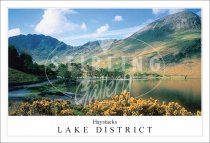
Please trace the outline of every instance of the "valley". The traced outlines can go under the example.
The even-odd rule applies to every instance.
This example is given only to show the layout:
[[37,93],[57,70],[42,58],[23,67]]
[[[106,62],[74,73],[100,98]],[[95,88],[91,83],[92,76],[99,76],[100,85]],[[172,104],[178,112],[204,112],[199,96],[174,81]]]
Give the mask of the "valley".
[[[11,105],[10,115],[22,114],[31,115],[37,114],[64,115],[123,115],[121,108],[125,109],[125,115],[196,115],[200,115],[201,105],[201,24],[201,20],[199,16],[192,12],[186,11],[182,11],[151,22],[128,37],[123,39],[111,39],[90,41],[80,46],[71,46],[53,37],[49,36],[33,34],[13,36],[8,38],[9,46],[9,88],[15,90],[9,91],[9,101]],[[142,106],[148,106],[148,110],[154,106],[155,110],[150,113],[145,110],[140,113],[136,110],[135,112],[126,112],[131,108],[135,108],[131,105],[139,106],[138,110],[143,109]],[[22,111],[23,113],[16,112],[16,101],[18,108],[27,108],[36,109],[34,113]],[[57,106],[62,106],[62,110],[45,110],[45,106],[49,107],[54,106],[55,101]],[[102,110],[104,103],[115,111],[106,110]],[[169,111],[166,105],[171,108],[177,108],[175,112]],[[38,113],[36,107],[43,107],[43,111]],[[22,88],[17,88],[18,85],[29,85]],[[119,104],[119,109],[113,105]],[[132,98],[128,100],[128,95]],[[94,106],[89,106],[92,102]]]

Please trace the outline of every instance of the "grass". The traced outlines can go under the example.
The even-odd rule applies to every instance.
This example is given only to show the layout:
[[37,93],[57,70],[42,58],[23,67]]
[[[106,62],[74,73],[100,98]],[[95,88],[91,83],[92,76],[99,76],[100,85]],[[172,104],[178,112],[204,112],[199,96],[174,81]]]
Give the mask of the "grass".
[[44,94],[53,95],[62,95],[62,93],[58,91],[62,91],[65,92],[66,90],[65,86],[61,87],[56,86],[57,89],[56,90],[53,86],[49,85],[41,85],[43,86],[29,87],[28,89],[34,92],[40,93],[38,94],[41,95],[46,95]]
[[78,87],[73,84],[73,83],[69,85],[65,85],[65,83],[63,82],[57,82],[53,83],[53,86],[49,84],[39,86],[33,87],[31,87],[27,88],[31,91],[39,93],[39,95],[61,95],[61,96],[63,95],[62,92],[67,92],[69,91],[76,92],[77,88]]
[[28,84],[31,83],[41,82],[42,80],[41,78],[35,75],[25,73],[21,71],[11,68],[9,68],[9,84],[12,85]]
[[[200,62],[201,52],[200,43],[201,37],[201,33],[202,32],[198,31],[189,32],[177,32],[161,39],[157,40],[152,40],[148,39],[151,37],[145,38],[147,37],[139,37],[140,40],[145,40],[148,44],[153,46],[153,48],[148,48],[148,46],[140,41],[130,38],[124,40],[119,42],[112,47],[108,52],[109,53],[101,54],[100,52],[101,61],[99,65],[104,68],[108,68],[107,56],[104,54],[108,54],[111,53],[112,55],[112,65],[118,68],[121,64],[121,56],[135,57],[142,56],[145,61],[146,62],[150,60],[150,58],[158,54],[160,54],[163,58],[166,65],[167,63],[167,73],[165,74],[172,74],[179,75],[186,74],[186,73],[190,76],[196,76],[196,77],[200,75],[200,63],[198,62],[199,65],[193,64],[192,63],[192,68],[193,70],[184,69],[183,63],[187,60],[191,60],[196,59]],[[130,66],[132,61],[130,60],[131,61],[126,61],[126,74],[132,74],[138,71],[133,71],[133,67],[131,66]],[[163,70],[159,70],[159,74],[163,74]],[[143,68],[147,68],[147,66],[143,64]],[[177,70],[176,67],[180,67]],[[89,60],[86,62],[90,62]],[[162,59],[161,62],[162,64]]]
[[192,77],[201,78],[201,59],[192,59],[191,61],[190,59],[191,63],[190,62],[189,64],[189,60],[184,60],[184,62],[178,64],[170,65],[171,64],[167,65],[166,64],[165,71],[165,75],[168,76],[166,75],[174,76],[183,75],[187,75],[188,77]]

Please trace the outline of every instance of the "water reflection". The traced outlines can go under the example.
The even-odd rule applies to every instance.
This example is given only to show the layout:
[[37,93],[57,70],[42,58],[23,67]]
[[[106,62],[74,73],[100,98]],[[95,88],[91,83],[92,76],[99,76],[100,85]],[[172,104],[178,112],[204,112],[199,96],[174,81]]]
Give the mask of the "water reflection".
[[[160,80],[145,80],[115,80],[95,79],[93,80],[82,80],[82,82],[74,84],[60,84],[54,85],[61,87],[66,92],[75,93],[81,95],[82,98],[88,102],[96,99],[100,100],[109,98],[113,95],[119,95],[122,91],[126,90],[130,92],[133,97],[147,99],[151,97],[157,99],[161,101],[172,102],[178,102],[183,106],[190,111],[194,112],[201,109],[201,79],[177,80]],[[16,100],[21,97],[21,99],[25,97],[32,97],[38,94],[26,89],[17,90],[11,91],[9,93],[10,100]],[[45,94],[43,93],[39,96],[43,97],[56,98],[66,100],[71,100],[67,97],[62,95],[57,95]],[[151,89],[157,85],[158,86],[151,91]],[[150,91],[149,93],[146,92]]]
[[[201,80],[199,79],[192,79],[190,80],[164,80],[158,85],[159,86],[149,93],[141,97],[145,99],[152,97],[153,98],[161,100],[159,101],[174,102],[178,102],[186,108],[191,111],[194,111],[201,110]],[[136,97],[151,88],[155,85],[157,81],[133,81],[132,86],[131,94]]]
[[[89,100],[97,99],[99,100],[108,98],[113,95],[119,94],[125,89],[131,92],[131,96],[133,96],[137,98],[142,98],[146,99],[151,97],[155,99],[157,99],[161,101],[172,102],[177,102],[179,103],[186,108],[191,111],[194,111],[201,110],[201,80],[199,79],[192,79],[188,80],[162,80],[161,82],[158,80],[133,80],[129,82],[129,80],[108,80],[87,81],[89,80],[83,81],[79,86],[78,84],[76,89],[72,86],[69,87],[72,88],[73,92],[75,92],[84,96]],[[150,91],[151,89],[157,85],[158,83],[158,85],[154,90]]]

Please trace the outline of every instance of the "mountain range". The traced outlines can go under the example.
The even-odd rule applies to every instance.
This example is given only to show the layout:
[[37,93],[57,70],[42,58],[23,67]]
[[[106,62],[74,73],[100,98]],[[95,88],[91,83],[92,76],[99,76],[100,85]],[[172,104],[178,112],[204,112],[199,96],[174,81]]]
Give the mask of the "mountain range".
[[[152,57],[160,54],[166,65],[165,73],[171,75],[171,74],[175,75],[186,74],[194,76],[200,76],[201,54],[201,18],[193,12],[185,11],[178,13],[172,14],[163,18],[156,20],[153,22],[140,29],[130,36],[124,39],[119,40],[113,39],[92,41],[80,46],[71,46],[64,43],[50,36],[30,34],[26,35],[20,35],[9,38],[9,44],[14,45],[19,53],[24,51],[28,51],[32,55],[34,60],[38,62],[42,62],[53,57],[53,56],[57,56],[59,62],[68,62],[68,56],[73,57],[74,62],[80,62],[82,55],[85,64],[89,64],[94,61],[92,61],[92,56],[96,56],[100,58],[97,64],[104,68],[108,66],[107,57],[112,57],[114,61],[114,67],[117,68],[120,66],[120,61],[122,58],[122,56],[133,57],[143,56],[146,62]],[[136,72],[129,64],[131,59],[128,58],[126,62],[126,68],[127,72],[132,73]]]

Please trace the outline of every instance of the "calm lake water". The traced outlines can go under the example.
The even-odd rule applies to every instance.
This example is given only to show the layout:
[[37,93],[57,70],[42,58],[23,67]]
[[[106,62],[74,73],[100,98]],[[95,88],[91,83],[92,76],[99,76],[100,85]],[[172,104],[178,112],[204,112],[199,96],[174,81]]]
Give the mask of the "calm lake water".
[[[85,100],[99,99],[99,100],[108,98],[113,95],[118,95],[125,90],[130,91],[131,95],[137,98],[142,98],[147,99],[151,97],[157,99],[161,101],[172,102],[178,102],[187,109],[194,112],[194,111],[201,110],[201,79],[190,79],[188,80],[131,80],[133,81],[125,80],[84,80],[79,84],[74,85],[70,84],[63,84],[66,88],[64,92],[69,92],[78,94],[82,95],[84,101]],[[10,98],[18,97],[22,97],[29,94],[31,90],[23,89],[11,91],[10,90],[9,95]],[[70,99],[65,96],[54,95],[53,98],[66,100]],[[51,95],[47,95],[43,97],[51,97]]]
[[[189,80],[165,80],[161,81],[159,85],[152,91],[145,95],[142,95],[142,98],[149,98],[151,97],[155,99],[159,99],[160,101],[173,102],[177,102],[179,103],[186,108],[191,111],[194,111],[201,110],[201,80],[196,79],[193,79]],[[136,95],[144,93],[156,85],[158,81],[135,81],[134,80],[133,85],[131,92],[132,95]]]

